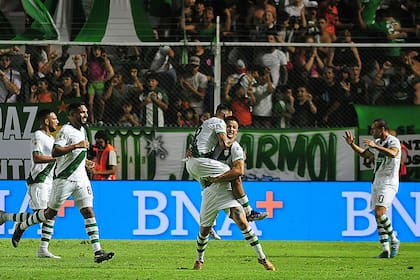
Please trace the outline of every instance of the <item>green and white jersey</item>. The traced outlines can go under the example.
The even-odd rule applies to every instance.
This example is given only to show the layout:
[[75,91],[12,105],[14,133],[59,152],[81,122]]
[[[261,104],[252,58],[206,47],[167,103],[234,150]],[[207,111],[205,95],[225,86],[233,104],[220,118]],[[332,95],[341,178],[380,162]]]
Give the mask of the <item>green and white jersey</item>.
[[197,129],[193,138],[192,145],[192,152],[194,157],[202,157],[200,156],[208,157],[213,151],[218,144],[218,139],[217,134],[221,133],[226,134],[226,123],[221,118],[213,117],[203,122],[201,126]]
[[[54,176],[55,178],[66,179],[70,181],[75,181],[80,182],[89,180],[85,167],[85,162],[87,154],[87,148],[78,148],[64,155],[57,158],[56,163],[57,161]],[[80,130],[76,128],[69,124],[65,124],[58,133],[56,137],[54,145],[62,147],[77,144],[82,141],[87,139],[85,128],[81,126]]]
[[53,174],[53,168],[56,162],[42,163],[35,163],[33,157],[33,153],[38,153],[47,156],[51,156],[54,143],[54,137],[45,133],[45,132],[41,130],[36,130],[32,136],[31,141],[31,170],[29,175],[27,179],[27,184],[39,183],[52,184]]
[[230,167],[232,168],[233,167],[233,163],[238,160],[244,160],[244,153],[243,149],[237,141],[235,141],[230,148],[224,149],[223,149],[219,146],[216,147],[214,154],[214,158],[226,164]]
[[375,142],[378,145],[386,148],[390,148],[394,147],[398,148],[398,154],[395,158],[387,156],[381,152],[376,149],[369,148],[369,151],[374,154],[375,161],[374,174],[374,184],[378,184],[383,185],[387,184],[398,186],[399,180],[399,173],[401,154],[401,145],[399,140],[395,136],[390,135],[383,141],[380,139],[376,139]]

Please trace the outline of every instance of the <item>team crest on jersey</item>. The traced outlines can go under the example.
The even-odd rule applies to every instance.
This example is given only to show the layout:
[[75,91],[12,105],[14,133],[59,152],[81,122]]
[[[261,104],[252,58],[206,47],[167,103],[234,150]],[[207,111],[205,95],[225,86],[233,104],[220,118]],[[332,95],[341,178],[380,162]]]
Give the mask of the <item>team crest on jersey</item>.
[[226,159],[229,155],[230,153],[230,150],[229,149],[225,149],[224,151],[224,155]]

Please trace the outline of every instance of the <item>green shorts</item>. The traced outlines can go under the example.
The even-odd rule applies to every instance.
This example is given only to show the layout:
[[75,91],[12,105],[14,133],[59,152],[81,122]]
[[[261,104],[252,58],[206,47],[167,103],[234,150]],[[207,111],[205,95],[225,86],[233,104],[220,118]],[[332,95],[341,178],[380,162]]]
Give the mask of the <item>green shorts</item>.
[[104,93],[105,83],[104,81],[93,81],[95,82],[90,82],[88,88],[88,94],[92,95],[97,94],[102,94]]

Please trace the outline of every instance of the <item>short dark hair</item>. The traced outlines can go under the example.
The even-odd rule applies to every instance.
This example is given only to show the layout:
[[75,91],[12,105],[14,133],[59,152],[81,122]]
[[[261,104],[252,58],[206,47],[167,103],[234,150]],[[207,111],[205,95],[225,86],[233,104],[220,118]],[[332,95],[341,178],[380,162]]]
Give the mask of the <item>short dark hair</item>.
[[78,101],[76,102],[74,102],[69,105],[67,111],[68,113],[72,113],[77,110],[78,110],[79,107],[84,105],[85,106],[86,106],[84,102]]
[[237,117],[233,116],[229,116],[224,119],[225,123],[229,122],[230,121],[234,121],[238,123],[238,128],[239,126],[239,121]]
[[36,116],[39,121],[45,120],[50,114],[54,112],[52,109],[46,108],[47,109],[42,109],[38,111]]
[[94,138],[97,139],[104,139],[107,143],[109,139],[108,134],[105,130],[98,130],[95,134]]
[[230,111],[232,111],[231,107],[229,107],[231,106],[225,103],[222,103],[218,105],[216,109],[216,112],[225,110]]
[[159,82],[159,78],[158,74],[154,71],[150,71],[146,72],[145,76],[145,80],[148,81],[153,79]]
[[41,77],[43,78],[39,78],[37,81],[38,84],[42,82],[46,83],[49,87],[50,83],[49,80],[45,77]]
[[376,119],[372,122],[377,123],[377,128],[385,128],[385,130],[389,130],[389,127],[387,121],[383,119]]

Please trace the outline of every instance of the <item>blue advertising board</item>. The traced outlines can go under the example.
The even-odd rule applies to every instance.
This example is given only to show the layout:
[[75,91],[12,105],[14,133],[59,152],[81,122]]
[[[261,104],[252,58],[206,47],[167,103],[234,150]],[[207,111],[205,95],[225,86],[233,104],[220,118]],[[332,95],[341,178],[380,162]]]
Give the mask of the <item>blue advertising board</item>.
[[[377,241],[375,218],[370,210],[370,184],[366,182],[244,182],[244,186],[253,207],[258,210],[271,212],[266,220],[250,223],[262,240],[363,241]],[[198,230],[199,210],[201,198],[201,189],[198,183],[189,181],[92,181],[95,198],[94,207],[100,231],[100,239],[163,240],[195,240]],[[403,182],[391,209],[388,214],[401,241],[420,241],[420,201],[420,188],[418,183]],[[87,239],[83,219],[73,201],[69,199],[59,212],[55,226],[54,239]],[[28,210],[28,198],[24,181],[0,181],[0,208],[8,212],[22,212]],[[235,224],[221,211],[217,218],[216,229],[223,239],[241,240],[242,236]],[[11,221],[0,226],[0,238],[10,238],[15,226]],[[24,238],[40,238],[40,226],[34,226],[25,232]]]

